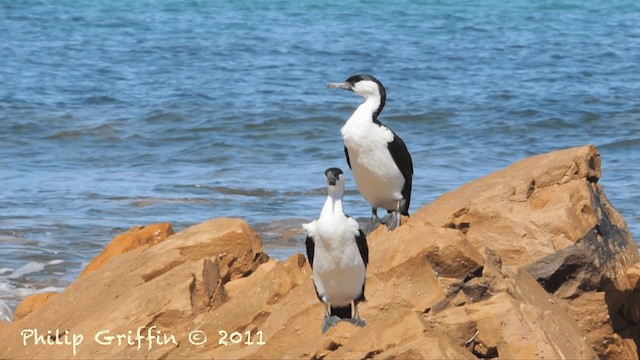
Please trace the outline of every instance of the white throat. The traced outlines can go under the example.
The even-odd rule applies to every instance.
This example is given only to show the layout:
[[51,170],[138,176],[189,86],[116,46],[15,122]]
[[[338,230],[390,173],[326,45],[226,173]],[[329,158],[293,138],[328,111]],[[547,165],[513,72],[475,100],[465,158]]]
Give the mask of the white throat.
[[373,118],[373,113],[379,104],[379,100],[374,98],[370,98],[360,105],[346,122],[341,130],[343,137],[356,136],[356,137],[365,136],[369,131],[370,126],[374,125]]
[[365,103],[370,103],[372,106],[372,112],[376,110],[380,104],[381,95],[380,90],[378,86],[379,85],[372,81],[363,81],[356,84],[353,90],[355,93],[361,96],[365,99]]
[[377,94],[373,94],[365,97],[365,102],[360,105],[356,111],[356,112],[361,108],[365,109],[371,114],[371,118],[373,118],[373,113],[377,110],[380,105],[380,96]]
[[321,218],[327,217],[344,216],[342,198],[343,191],[334,187],[329,187],[329,193],[321,212],[320,217]]

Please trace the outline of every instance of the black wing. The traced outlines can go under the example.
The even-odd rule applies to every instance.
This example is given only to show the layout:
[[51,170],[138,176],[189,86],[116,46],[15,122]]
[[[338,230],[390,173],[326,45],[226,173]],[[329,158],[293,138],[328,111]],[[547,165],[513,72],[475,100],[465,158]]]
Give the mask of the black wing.
[[349,155],[347,147],[345,145],[344,150],[347,162],[348,165],[351,170],[351,167]]
[[[305,241],[307,253],[307,257],[310,265],[313,270],[314,249],[314,240],[309,236],[307,236]],[[318,298],[321,302],[325,302],[324,301],[321,295],[318,291],[317,287],[314,280],[314,287]]]
[[365,265],[365,268],[368,264],[369,258],[369,251],[365,234],[364,233],[361,229],[359,229],[359,233],[357,237],[356,238],[356,242],[361,256]]
[[305,242],[306,246],[307,256],[311,268],[313,268],[314,248],[314,243],[313,239],[309,236],[307,236]]
[[[311,236],[307,236],[307,239],[304,241],[307,246],[307,259],[309,259],[309,265],[311,265],[311,269],[313,269],[313,253],[315,245]],[[314,280],[313,284],[313,288],[316,289],[316,295],[321,302],[323,302],[322,297],[318,291],[318,286],[317,288],[316,283]]]
[[388,149],[390,152],[394,161],[405,178],[405,182],[401,192],[403,196],[404,202],[402,205],[401,212],[404,215],[409,216],[408,210],[410,204],[412,184],[413,164],[411,156],[404,141],[396,134],[392,131],[394,137],[393,141],[388,143]]
[[[359,233],[356,238],[356,242],[361,256],[365,265],[365,269],[367,267],[369,260],[369,251],[365,234],[360,228]],[[355,300],[356,304],[362,301],[366,301],[365,294],[365,281],[362,285],[361,293]]]

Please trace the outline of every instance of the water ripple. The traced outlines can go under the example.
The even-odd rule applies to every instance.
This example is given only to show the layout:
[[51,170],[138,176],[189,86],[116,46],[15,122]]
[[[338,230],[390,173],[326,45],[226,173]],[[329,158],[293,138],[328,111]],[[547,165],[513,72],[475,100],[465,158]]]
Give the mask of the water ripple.
[[[384,82],[389,96],[381,119],[401,135],[413,153],[415,168],[413,203],[416,208],[461,185],[532,154],[592,143],[602,151],[604,184],[609,198],[626,218],[634,236],[640,238],[638,184],[640,156],[640,27],[636,26],[640,6],[635,1],[579,2],[414,2],[392,2],[212,2],[4,2],[0,7],[0,27],[7,35],[0,48],[0,106],[0,238],[1,263],[0,298],[14,306],[23,294],[49,288],[63,288],[114,235],[133,226],[170,220],[177,230],[217,216],[239,216],[258,226],[270,251],[283,256],[300,249],[299,223],[316,217],[326,195],[322,170],[332,166],[343,167],[347,176],[346,206],[352,216],[368,217],[370,209],[358,194],[344,157],[340,129],[361,100],[354,94],[327,89],[327,82],[340,81],[357,72],[371,72]],[[31,262],[44,269],[7,280],[8,269],[17,270]]]

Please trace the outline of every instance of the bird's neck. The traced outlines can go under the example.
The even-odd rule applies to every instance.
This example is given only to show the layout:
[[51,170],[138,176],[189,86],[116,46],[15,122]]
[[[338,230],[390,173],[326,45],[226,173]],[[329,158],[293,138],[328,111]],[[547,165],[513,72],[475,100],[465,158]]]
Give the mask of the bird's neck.
[[357,108],[348,121],[358,123],[362,125],[364,123],[370,123],[374,121],[377,117],[382,109],[381,106],[381,97],[371,95],[365,98],[365,101],[361,104]]
[[360,110],[369,114],[370,114],[371,118],[377,118],[382,109],[381,104],[381,97],[374,95],[372,95],[365,98],[365,102],[360,105],[357,111]]
[[330,191],[326,201],[321,212],[320,218],[325,217],[344,216],[343,208],[342,203],[342,193],[339,193]]
[[375,125],[374,114],[376,107],[379,102],[374,98],[369,98],[357,108],[341,129],[341,133],[346,140],[350,138],[359,138],[369,133],[371,126]]

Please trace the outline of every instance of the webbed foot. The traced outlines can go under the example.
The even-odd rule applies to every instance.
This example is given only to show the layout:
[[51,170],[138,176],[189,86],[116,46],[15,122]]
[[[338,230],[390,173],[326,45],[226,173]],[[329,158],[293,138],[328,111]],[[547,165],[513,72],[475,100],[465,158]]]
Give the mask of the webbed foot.
[[398,211],[393,211],[385,216],[382,220],[382,223],[386,224],[389,230],[393,230],[401,225],[401,213]]
[[354,325],[359,327],[363,327],[367,325],[366,321],[358,317],[354,317],[356,318],[346,319],[343,320],[346,321]]
[[334,326],[339,322],[343,320],[337,316],[327,316],[325,315],[323,322],[322,328],[322,332],[323,334],[327,332],[329,328],[333,327]]
[[376,221],[377,222],[365,223],[361,224],[361,228],[365,234],[366,235],[368,235],[379,227],[381,224],[380,222]]

